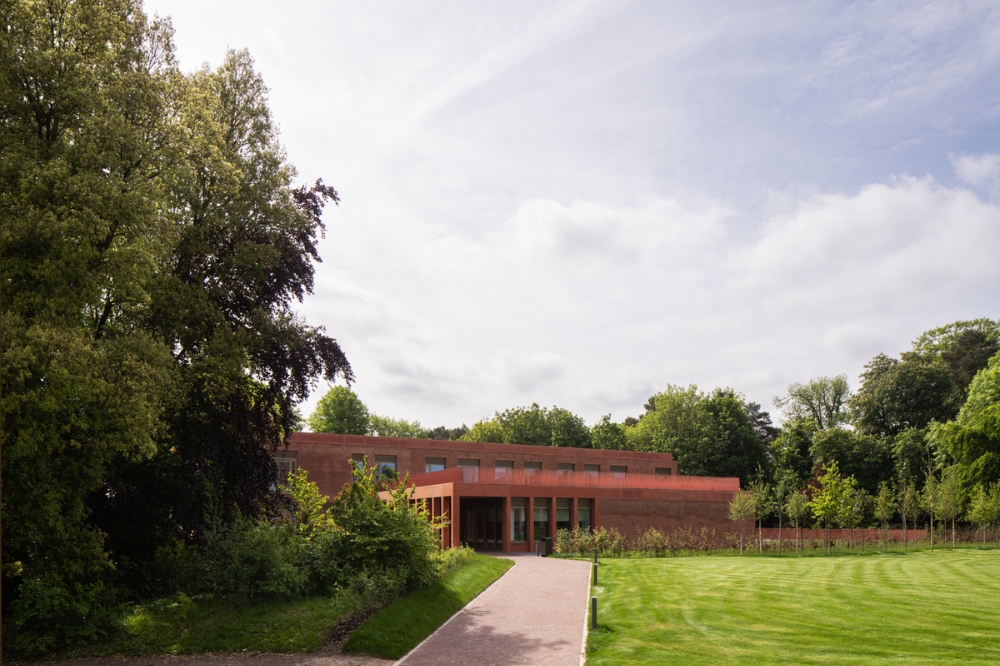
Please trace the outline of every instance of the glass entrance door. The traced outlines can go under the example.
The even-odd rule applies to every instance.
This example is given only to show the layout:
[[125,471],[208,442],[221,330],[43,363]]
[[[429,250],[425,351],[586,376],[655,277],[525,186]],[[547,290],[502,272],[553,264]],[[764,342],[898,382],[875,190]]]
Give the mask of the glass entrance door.
[[504,529],[503,514],[503,498],[461,498],[461,520],[460,530],[462,543],[477,550],[502,550]]

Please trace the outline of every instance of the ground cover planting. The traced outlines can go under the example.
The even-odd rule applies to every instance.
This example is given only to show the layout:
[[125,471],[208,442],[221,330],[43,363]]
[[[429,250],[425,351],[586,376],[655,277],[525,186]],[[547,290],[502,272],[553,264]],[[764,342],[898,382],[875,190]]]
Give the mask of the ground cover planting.
[[992,664],[1000,662],[1000,604],[1000,552],[963,549],[900,555],[871,554],[830,557],[785,558],[724,556],[601,560],[599,582],[592,592],[598,599],[598,628],[588,634],[588,666],[644,663],[701,664],[753,663],[758,664],[932,664],[957,663]]
[[514,565],[513,560],[477,555],[472,562],[450,573],[426,588],[421,589],[394,603],[374,616],[351,635],[342,647],[345,652],[358,652],[393,658],[400,658],[411,650],[469,602],[488,587]]

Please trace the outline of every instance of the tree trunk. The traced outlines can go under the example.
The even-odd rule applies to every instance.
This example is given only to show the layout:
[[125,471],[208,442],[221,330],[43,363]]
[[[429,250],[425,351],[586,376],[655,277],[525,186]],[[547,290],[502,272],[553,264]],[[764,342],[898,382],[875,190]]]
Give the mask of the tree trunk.
[[762,553],[762,518],[758,520],[758,549],[759,553]]
[[779,520],[778,543],[778,556],[780,557],[782,549],[782,517],[779,510]]
[[828,548],[828,556],[832,554],[832,545],[830,539],[830,531],[829,520],[827,519],[825,524],[826,530],[826,537]]
[[907,524],[905,510],[902,513],[904,550],[904,554],[906,554],[908,550],[908,539]]
[[952,544],[953,550],[955,547],[955,543],[956,539],[955,534],[955,516],[953,516],[952,521]]

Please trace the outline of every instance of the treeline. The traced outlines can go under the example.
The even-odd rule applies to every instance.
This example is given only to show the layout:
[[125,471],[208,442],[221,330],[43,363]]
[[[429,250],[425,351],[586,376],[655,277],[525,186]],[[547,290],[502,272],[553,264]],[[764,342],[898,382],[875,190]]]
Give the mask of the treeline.
[[[773,400],[784,416],[781,427],[774,426],[770,414],[729,387],[705,393],[694,387],[671,386],[649,398],[638,415],[614,423],[608,414],[589,428],[582,418],[563,408],[532,406],[506,409],[467,428],[424,430],[418,424],[378,417],[361,424],[352,433],[411,437],[437,437],[474,441],[645,451],[669,452],[677,459],[680,474],[740,477],[743,488],[757,487],[760,500],[777,492],[784,500],[803,490],[808,502],[824,475],[833,468],[871,500],[888,492],[894,499],[892,520],[930,515],[919,500],[899,507],[898,497],[922,497],[929,489],[954,487],[958,516],[1000,479],[1000,323],[989,319],[960,321],[925,332],[898,358],[880,354],[867,364],[855,392],[845,376],[819,378],[789,386],[786,394]],[[340,386],[322,399],[309,424],[316,431],[339,432],[348,419],[331,415],[350,412],[349,403],[364,407],[352,392]],[[755,514],[773,523],[784,513],[767,509],[765,501]],[[866,504],[862,520],[874,520],[874,504]],[[380,429],[375,423],[397,423],[398,427]]]
[[294,314],[293,303],[312,291],[322,210],[338,193],[321,181],[298,187],[294,167],[286,160],[268,105],[267,90],[246,51],[228,51],[221,66],[183,74],[175,61],[169,20],[149,20],[135,0],[18,0],[0,3],[0,322],[2,330],[3,643],[28,655],[102,630],[121,603],[170,593],[185,585],[179,571],[210,556],[211,543],[234,543],[225,527],[268,520],[278,514],[277,470],[270,454],[299,424],[293,407],[306,397],[317,377],[352,379],[351,367],[336,341]]

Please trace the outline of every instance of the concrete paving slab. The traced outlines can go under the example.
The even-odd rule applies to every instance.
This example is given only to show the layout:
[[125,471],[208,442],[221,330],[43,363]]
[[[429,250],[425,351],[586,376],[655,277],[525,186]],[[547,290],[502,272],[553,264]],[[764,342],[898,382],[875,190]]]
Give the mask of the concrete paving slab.
[[588,600],[591,566],[588,562],[528,556],[511,556],[516,565],[406,657],[397,662],[398,666],[444,666],[461,665],[488,666],[578,666],[581,660]]

